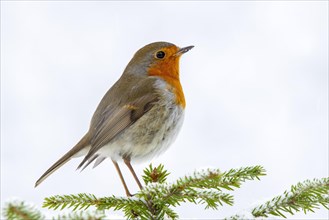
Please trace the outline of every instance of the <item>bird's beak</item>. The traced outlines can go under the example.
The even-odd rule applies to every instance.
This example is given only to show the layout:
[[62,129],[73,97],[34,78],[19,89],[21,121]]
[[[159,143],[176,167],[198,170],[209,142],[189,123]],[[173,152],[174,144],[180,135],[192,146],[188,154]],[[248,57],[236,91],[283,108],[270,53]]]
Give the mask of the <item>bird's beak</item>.
[[187,52],[193,48],[195,46],[188,46],[186,47],[180,48],[175,55],[178,56],[179,56]]

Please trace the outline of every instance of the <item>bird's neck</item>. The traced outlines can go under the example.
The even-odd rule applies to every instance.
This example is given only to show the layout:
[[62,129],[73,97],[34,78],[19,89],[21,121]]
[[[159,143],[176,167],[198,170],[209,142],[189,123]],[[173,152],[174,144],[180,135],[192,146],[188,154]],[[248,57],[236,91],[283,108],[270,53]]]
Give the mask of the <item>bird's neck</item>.
[[177,62],[173,63],[169,63],[167,64],[163,63],[154,67],[149,68],[148,71],[148,75],[151,76],[157,76],[161,78],[166,82],[168,83],[171,88],[169,89],[173,89],[173,93],[175,94],[176,99],[176,103],[182,107],[183,108],[185,108],[186,104],[184,95],[179,76],[179,64],[180,63]]

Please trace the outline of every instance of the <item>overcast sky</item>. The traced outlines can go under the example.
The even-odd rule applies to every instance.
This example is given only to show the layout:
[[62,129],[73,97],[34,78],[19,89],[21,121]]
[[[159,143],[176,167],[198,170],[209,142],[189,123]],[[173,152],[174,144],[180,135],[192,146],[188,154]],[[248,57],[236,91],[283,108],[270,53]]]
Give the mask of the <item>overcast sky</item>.
[[[73,159],[35,189],[33,185],[43,172],[73,146],[87,130],[92,114],[103,95],[119,77],[134,53],[143,46],[154,41],[168,41],[182,47],[192,45],[196,46],[181,59],[181,78],[187,102],[184,125],[175,143],[163,155],[148,162],[135,165],[136,172],[141,176],[143,168],[151,162],[156,165],[163,163],[170,172],[169,182],[202,167],[219,168],[223,171],[244,166],[261,165],[266,168],[268,174],[259,181],[248,182],[235,191],[235,207],[224,206],[216,210],[204,210],[202,206],[184,205],[175,209],[182,218],[223,218],[251,208],[259,202],[264,201],[284,192],[292,184],[308,179],[328,177],[328,1],[291,1],[173,2],[135,2],[83,1],[79,2],[51,1],[1,1],[1,206],[13,197],[28,201],[40,207],[45,196],[86,192],[101,196],[125,196],[124,191],[114,167],[108,159],[95,169],[88,168],[81,173],[74,171],[83,158]],[[327,218],[329,212],[323,208],[310,215],[298,214],[290,218]],[[132,193],[138,189],[128,170],[121,166]]]

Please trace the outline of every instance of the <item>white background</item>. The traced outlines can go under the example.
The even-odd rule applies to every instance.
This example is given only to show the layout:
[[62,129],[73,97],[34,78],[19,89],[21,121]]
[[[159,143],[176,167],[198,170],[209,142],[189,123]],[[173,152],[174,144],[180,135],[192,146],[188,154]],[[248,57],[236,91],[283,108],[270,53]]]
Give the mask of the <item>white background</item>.
[[[154,166],[162,162],[171,173],[169,182],[202,167],[214,167],[223,170],[253,165],[264,165],[268,174],[259,181],[250,181],[235,191],[235,207],[224,206],[216,210],[204,210],[202,206],[184,205],[175,209],[182,218],[222,218],[248,210],[257,204],[282,193],[292,185],[304,179],[328,177],[328,1],[292,1],[172,2],[115,2],[15,1],[1,1],[1,206],[13,197],[41,206],[45,196],[86,192],[101,196],[124,196],[124,191],[114,167],[109,159],[93,170],[89,168],[81,173],[74,171],[83,158],[70,161],[37,188],[33,184],[45,170],[74,145],[87,130],[91,116],[103,95],[118,78],[135,51],[146,44],[156,41],[168,41],[180,46],[196,45],[194,49],[181,58],[181,78],[187,102],[185,122],[177,140],[165,154],[152,160]],[[301,213],[288,218],[328,218],[328,211],[323,208],[314,214],[305,215]],[[132,192],[137,191],[137,186],[127,169],[122,167]],[[151,161],[134,166],[140,176],[143,168]]]

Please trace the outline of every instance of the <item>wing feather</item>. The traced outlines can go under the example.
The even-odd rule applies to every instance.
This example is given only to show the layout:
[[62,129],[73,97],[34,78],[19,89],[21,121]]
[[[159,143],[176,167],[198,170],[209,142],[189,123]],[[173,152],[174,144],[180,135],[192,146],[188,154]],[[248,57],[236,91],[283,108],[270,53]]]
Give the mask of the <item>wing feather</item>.
[[[91,127],[93,134],[91,140],[91,148],[90,150],[78,167],[78,169],[84,165],[87,161],[94,160],[93,156],[96,155],[97,151],[130,126],[134,123],[153,107],[154,103],[158,101],[157,93],[152,91],[144,92],[145,88],[139,86],[136,88],[141,88],[141,91],[134,91],[134,95],[133,99],[121,104],[120,106],[115,107],[111,104],[106,107],[104,111],[100,114],[100,118],[93,128]],[[89,164],[85,165],[88,166]]]

